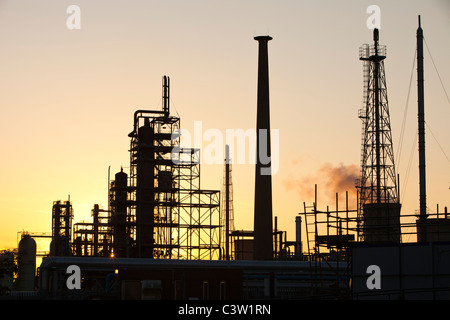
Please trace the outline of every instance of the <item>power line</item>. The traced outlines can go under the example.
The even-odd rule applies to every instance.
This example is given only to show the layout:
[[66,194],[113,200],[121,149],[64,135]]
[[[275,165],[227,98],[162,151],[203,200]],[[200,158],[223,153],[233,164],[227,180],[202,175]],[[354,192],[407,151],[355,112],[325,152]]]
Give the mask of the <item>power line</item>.
[[403,179],[403,185],[401,190],[402,194],[401,193],[401,198],[404,198],[404,195],[408,181],[411,168],[413,157],[415,153],[414,152],[416,145],[417,140],[417,136],[415,133],[414,137],[414,141],[411,148],[409,159],[405,175],[405,179]]
[[447,100],[450,106],[450,99],[448,94],[445,88],[442,80],[439,73],[433,58],[429,49],[426,41],[424,37],[424,40],[427,50],[429,54],[434,67],[440,81],[442,87],[446,96]]
[[427,122],[425,122],[426,125],[429,131],[441,150],[448,162],[450,163],[450,159],[449,158],[446,154],[444,150],[439,142],[436,138],[432,131]]
[[399,142],[399,146],[397,150],[397,161],[396,161],[400,166],[400,160],[403,142],[404,136],[405,127],[406,123],[406,119],[408,111],[409,101],[412,83],[415,64],[417,52],[417,50],[415,50],[411,72],[409,85],[405,108],[402,125],[400,135]]

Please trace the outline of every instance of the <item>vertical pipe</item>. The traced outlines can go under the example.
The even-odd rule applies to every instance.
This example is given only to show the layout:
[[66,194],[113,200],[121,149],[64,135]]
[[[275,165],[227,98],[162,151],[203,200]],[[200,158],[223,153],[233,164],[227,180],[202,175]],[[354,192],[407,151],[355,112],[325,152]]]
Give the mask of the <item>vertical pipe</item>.
[[98,256],[99,248],[99,221],[98,217],[99,213],[99,205],[97,204],[95,204],[93,210],[92,209],[93,217],[93,235],[94,247],[93,251],[94,251],[92,255],[94,256]]
[[166,117],[168,117],[170,113],[170,77],[167,77],[167,112]]
[[346,191],[346,234],[348,234],[348,233],[349,227],[348,229],[349,223],[349,214],[348,197],[348,191]]
[[64,225],[64,232],[66,239],[66,241],[70,242],[71,240],[71,229],[72,231],[71,224],[71,205],[70,200],[68,201],[66,201],[66,203],[64,207],[65,208]]
[[136,233],[137,257],[142,258],[153,258],[155,217],[154,216],[154,183],[155,173],[154,171],[155,159],[154,138],[155,140],[154,129],[150,124],[149,118],[144,118],[144,125],[138,129],[137,164],[136,207]]
[[107,195],[107,200],[108,208],[108,212],[110,212],[110,184],[111,183],[110,180],[110,172],[111,166],[108,166],[108,178]]
[[361,223],[362,218],[361,220],[362,209],[360,206],[360,192],[357,188],[356,192],[357,214],[356,221],[356,225],[357,237],[360,238],[361,236],[361,227],[360,229]]
[[314,210],[314,219],[315,229],[314,234],[316,235],[318,234],[317,221],[317,207],[318,209],[317,200],[317,184],[315,184],[315,193]]
[[129,239],[131,235],[127,233],[127,198],[128,194],[127,191],[127,187],[128,175],[124,172],[122,167],[120,172],[115,173],[115,179],[114,184],[115,190],[114,194],[115,194],[112,208],[111,217],[113,228],[114,233],[113,248],[115,256],[119,258],[123,258],[127,257],[127,239]]
[[275,247],[274,251],[275,257],[277,257],[278,251],[278,220],[276,215],[274,218],[275,227],[274,225],[274,229],[275,240],[274,249]]
[[168,117],[170,112],[169,108],[170,108],[169,104],[170,90],[170,78],[167,76],[163,76],[163,108],[164,116],[167,117]]
[[225,253],[225,260],[230,260],[229,251],[229,226],[230,214],[229,210],[230,210],[229,206],[230,200],[230,187],[229,189],[230,182],[229,180],[230,176],[229,161],[230,163],[229,152],[229,145],[226,145],[226,161],[225,168],[226,166],[225,189],[226,197],[225,201],[226,201],[225,205],[226,211],[225,209],[226,218],[225,216],[226,222],[226,228],[225,239],[226,243],[225,248],[226,252]]
[[423,52],[423,31],[421,27],[421,19],[419,14],[418,18],[417,41],[417,62],[418,108],[418,130],[419,138],[418,142],[419,152],[419,184],[420,194],[419,198],[420,204],[420,219],[426,219],[427,215],[426,192],[426,174],[425,151],[425,126],[424,103],[424,72],[423,59],[424,61]]
[[339,213],[338,198],[338,194],[336,191],[336,233],[337,235],[340,234],[339,227]]
[[330,213],[329,210],[329,206],[327,205],[326,217],[327,221],[326,225],[327,231],[327,236],[329,236],[329,228],[330,226],[329,221],[329,217]]
[[257,147],[256,154],[255,179],[254,225],[254,258],[257,260],[268,260],[273,259],[272,218],[272,189],[270,161],[263,163],[261,155],[267,156],[270,160],[271,151],[270,146],[270,121],[269,98],[269,81],[268,58],[268,43],[272,38],[268,36],[259,36],[254,38],[259,43],[258,56],[258,77],[257,100],[257,111],[256,140]]

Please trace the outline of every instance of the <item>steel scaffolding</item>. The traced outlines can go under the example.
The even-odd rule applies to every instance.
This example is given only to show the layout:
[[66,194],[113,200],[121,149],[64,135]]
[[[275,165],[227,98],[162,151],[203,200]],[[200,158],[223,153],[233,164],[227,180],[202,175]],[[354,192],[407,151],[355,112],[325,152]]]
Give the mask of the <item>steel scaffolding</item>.
[[58,201],[53,201],[52,212],[52,240],[50,252],[51,256],[61,256],[70,255],[70,244],[72,233],[73,210],[72,205],[70,201]]
[[[349,209],[348,191],[346,192],[345,205],[345,209],[339,209],[338,195],[336,192],[336,206],[334,211],[327,206],[326,210],[318,210],[317,195],[317,185],[315,185],[315,199],[312,206],[307,206],[305,202],[303,203],[304,209],[303,213],[305,224],[307,248],[307,253],[306,258],[309,262],[310,272],[310,282],[313,295],[324,294],[341,298],[347,296],[350,292],[351,253],[350,246],[357,238],[358,230],[358,222],[357,209]],[[327,265],[334,274],[335,279],[335,283],[331,284],[327,283],[326,276],[322,271],[323,265]]]
[[102,256],[106,257],[111,255],[112,249],[112,237],[110,212],[107,210],[101,209],[99,205],[95,204],[91,212],[92,222],[79,222],[74,225],[74,235],[72,252],[77,256]]
[[[129,213],[136,220],[135,237],[137,255],[163,259],[218,259],[220,252],[219,231],[220,227],[219,190],[200,190],[200,149],[179,147],[180,133],[180,121],[179,117],[154,116],[152,112],[147,112],[142,110],[135,113],[135,130],[131,133],[129,190],[131,190],[129,198],[130,208]],[[152,128],[154,144],[150,146],[143,146],[139,140],[138,128],[142,128],[141,123]],[[151,183],[142,187],[139,180],[140,171],[139,166],[151,166]],[[150,148],[155,156],[144,164],[140,158],[142,148]],[[149,241],[143,237],[139,237],[139,230],[145,231],[152,230],[154,238]],[[143,254],[147,247],[151,248],[150,256]],[[145,213],[143,207],[153,211]],[[151,218],[142,218],[146,215],[151,215]]]
[[169,103],[169,78],[164,76],[163,89],[163,111],[147,110],[138,110],[134,113],[133,129],[130,135],[130,165],[129,174],[125,173],[122,168],[108,184],[109,205],[108,210],[104,210],[95,205],[92,213],[93,221],[76,223],[72,252],[78,256],[113,256],[123,258],[186,259],[220,259],[220,190],[204,190],[200,188],[200,150],[193,148],[180,148],[180,117],[170,116]]

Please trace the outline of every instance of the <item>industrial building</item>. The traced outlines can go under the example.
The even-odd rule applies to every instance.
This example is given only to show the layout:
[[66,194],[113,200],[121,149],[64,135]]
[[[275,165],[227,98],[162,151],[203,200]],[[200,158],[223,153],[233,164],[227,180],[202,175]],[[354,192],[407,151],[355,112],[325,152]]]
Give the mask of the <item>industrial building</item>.
[[[255,171],[254,230],[237,230],[234,225],[231,166],[227,149],[224,164],[224,186],[222,190],[201,190],[200,149],[180,147],[180,118],[170,114],[170,78],[164,75],[162,83],[163,110],[138,110],[134,113],[130,138],[130,160],[129,173],[121,169],[108,183],[109,200],[108,209],[93,204],[92,221],[74,223],[71,199],[52,202],[52,235],[42,235],[51,238],[50,254],[36,267],[36,245],[32,234],[23,234],[18,249],[17,278],[13,281],[14,266],[12,254],[0,255],[2,265],[11,267],[1,278],[0,299],[63,299],[182,300],[333,299],[450,299],[449,269],[450,224],[446,206],[443,213],[430,214],[426,207],[423,59],[423,34],[419,18],[417,37],[420,178],[420,214],[413,225],[403,224],[401,218],[415,215],[402,213],[395,166],[384,63],[387,48],[379,43],[379,29],[373,30],[373,44],[360,47],[360,59],[363,63],[364,94],[363,107],[359,113],[362,123],[361,178],[356,182],[357,196],[356,210],[350,210],[347,195],[345,206],[339,207],[337,195],[335,209],[320,210],[316,197],[312,207],[303,203],[303,211],[291,218],[296,227],[295,241],[288,241],[286,232],[278,229],[277,219],[272,212],[271,163],[256,162]],[[268,44],[272,36],[254,37],[258,44],[257,147],[264,146],[270,158],[270,121]],[[368,268],[374,264],[382,270],[383,288],[375,289],[367,287]],[[80,268],[80,289],[68,287],[68,267],[74,265]],[[414,226],[417,242],[403,243],[404,229]],[[419,266],[413,262],[418,259],[425,262]],[[306,243],[302,243],[302,233],[306,238]]]

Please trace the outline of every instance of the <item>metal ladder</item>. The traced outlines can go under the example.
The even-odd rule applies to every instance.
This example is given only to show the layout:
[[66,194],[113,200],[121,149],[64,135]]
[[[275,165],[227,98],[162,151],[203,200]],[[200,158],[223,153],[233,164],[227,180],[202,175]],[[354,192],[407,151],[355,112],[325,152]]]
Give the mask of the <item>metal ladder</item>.
[[[316,203],[312,206],[307,206],[304,202],[304,209],[305,223],[307,242],[308,254],[308,258],[310,273],[311,289],[312,287],[313,292],[318,289],[318,282],[314,280],[316,280],[320,277],[321,286],[323,286],[321,265],[320,256],[320,251],[319,246],[316,245],[315,236],[317,233],[317,216]],[[308,215],[312,215],[312,221],[308,221]],[[307,212],[307,209],[312,209],[312,212]]]

